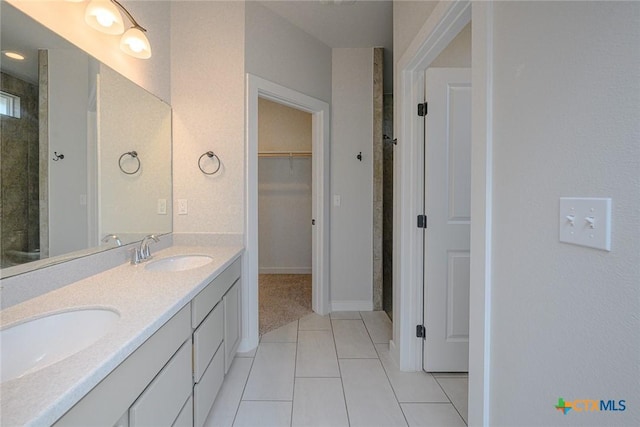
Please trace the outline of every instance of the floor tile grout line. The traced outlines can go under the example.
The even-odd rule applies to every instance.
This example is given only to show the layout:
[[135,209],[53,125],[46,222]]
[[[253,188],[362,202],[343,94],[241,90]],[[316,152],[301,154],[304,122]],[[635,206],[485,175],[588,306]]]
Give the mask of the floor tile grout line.
[[379,357],[338,357],[338,360],[372,360],[379,359]]
[[[366,330],[369,335],[371,341],[374,345],[375,348],[375,344],[388,344],[388,340],[387,342],[378,343],[374,342],[372,335],[369,330],[369,328],[367,325],[367,324],[362,316],[362,312],[357,312],[360,314],[361,318]],[[377,311],[372,311],[374,312],[367,312],[369,313],[373,313]]]
[[[336,319],[339,320],[358,321],[362,322],[363,325],[373,347],[376,357],[354,357],[346,358],[344,357],[340,358],[338,355],[338,359],[375,359],[379,359],[377,352],[375,348],[375,344],[372,339],[368,329],[367,328],[363,318],[361,316],[361,319]],[[336,354],[338,353],[337,350],[337,343],[336,346]],[[359,311],[359,315],[361,315]],[[335,342],[335,338],[334,336],[334,340]]]
[[336,359],[338,367],[338,371],[343,395],[344,406],[347,418],[347,422],[348,426],[351,426],[350,418],[349,413],[349,409],[347,403],[346,394],[344,388],[344,384],[340,364],[340,359],[338,358],[337,345],[334,334],[333,327],[332,319],[330,319],[331,333],[334,344],[334,349],[336,353]]
[[460,411],[457,407],[453,402],[453,401],[442,385],[439,383],[438,378],[434,377],[434,378],[442,390],[449,400],[451,404],[458,414],[465,425],[468,426],[467,422],[460,412]]
[[378,359],[385,375],[390,386],[399,408],[405,420],[406,425],[409,426],[409,423],[407,418],[401,405],[399,400],[395,389],[389,377],[387,370],[381,360],[380,355],[377,348],[373,345],[375,350],[378,355]]
[[294,368],[293,377],[291,406],[290,417],[290,421],[289,426],[292,427],[293,425],[293,415],[295,395],[296,374],[297,370],[297,358],[299,341],[300,325],[300,319],[297,320],[296,335],[296,348],[294,356]]
[[[245,393],[249,378],[254,365],[255,359],[255,355],[257,355],[257,351],[258,349],[256,346],[256,352],[252,358],[251,365],[245,381],[244,384],[242,392],[240,396],[240,401],[239,401],[235,411],[232,423],[232,427],[235,423],[239,411],[239,407],[240,407],[243,400],[244,393]],[[259,343],[258,346],[259,348]]]

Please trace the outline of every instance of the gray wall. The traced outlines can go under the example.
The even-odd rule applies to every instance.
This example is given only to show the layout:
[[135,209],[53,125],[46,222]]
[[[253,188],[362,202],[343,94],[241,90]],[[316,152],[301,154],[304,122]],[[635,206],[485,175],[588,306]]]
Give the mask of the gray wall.
[[256,2],[246,2],[246,50],[245,55],[247,72],[329,103],[331,102],[331,48],[321,42],[263,6]]
[[[331,154],[331,190],[333,197],[339,196],[341,200],[340,207],[331,201],[331,297],[333,310],[366,310],[372,308],[373,258],[373,53],[373,48],[335,48],[333,53],[332,149]],[[356,155],[362,151],[362,161],[358,161]]]
[[[640,80],[638,74],[640,67],[640,2],[498,2],[494,5],[493,178],[493,265],[491,298],[491,425],[504,425],[576,423],[583,425],[640,425],[640,413],[632,402],[640,402],[640,318],[638,314],[640,299]],[[558,242],[560,196],[611,197],[613,230],[611,253]],[[561,414],[552,407],[559,399],[624,399],[629,403],[624,413],[598,412]],[[508,405],[517,396],[526,397],[526,404]]]

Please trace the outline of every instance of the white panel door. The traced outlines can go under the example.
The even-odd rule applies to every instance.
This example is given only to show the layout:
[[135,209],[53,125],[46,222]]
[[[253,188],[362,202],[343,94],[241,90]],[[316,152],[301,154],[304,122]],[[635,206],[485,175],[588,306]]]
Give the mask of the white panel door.
[[435,68],[426,70],[425,78],[426,98],[428,105],[428,113],[426,117],[425,144],[425,212],[429,221],[425,232],[424,273],[424,316],[426,332],[423,367],[427,372],[464,372],[468,370],[469,299],[470,267],[470,204],[471,168],[471,70],[464,68]]

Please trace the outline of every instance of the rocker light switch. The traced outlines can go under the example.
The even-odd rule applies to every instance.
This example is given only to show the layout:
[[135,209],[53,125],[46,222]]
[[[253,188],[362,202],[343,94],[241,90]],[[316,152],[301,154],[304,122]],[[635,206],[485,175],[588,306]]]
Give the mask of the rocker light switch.
[[562,242],[609,251],[611,250],[611,198],[570,198],[560,198],[559,227],[559,240]]

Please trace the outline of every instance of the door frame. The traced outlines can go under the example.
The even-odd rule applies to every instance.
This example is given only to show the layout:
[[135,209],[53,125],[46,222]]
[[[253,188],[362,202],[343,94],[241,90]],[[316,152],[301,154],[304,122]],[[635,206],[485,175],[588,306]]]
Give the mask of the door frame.
[[312,186],[313,190],[312,215],[315,220],[314,230],[312,234],[313,253],[315,258],[312,262],[312,308],[316,313],[324,315],[329,313],[329,205],[330,125],[329,104],[325,102],[251,74],[246,74],[246,109],[245,124],[246,146],[245,239],[245,251],[243,256],[242,307],[242,334],[243,338],[238,351],[243,352],[257,347],[259,338],[258,319],[258,149],[258,98],[262,98],[312,114]]
[[423,288],[422,283],[422,232],[415,226],[416,216],[422,212],[424,190],[422,165],[424,129],[416,113],[416,105],[424,99],[424,72],[467,23],[472,20],[472,165],[471,210],[474,220],[471,225],[471,256],[469,366],[469,425],[489,425],[490,393],[491,236],[492,176],[492,40],[493,7],[491,2],[472,2],[468,0],[454,0],[438,4],[396,65],[395,98],[395,129],[398,140],[394,157],[394,226],[393,292],[394,316],[393,339],[390,343],[391,355],[403,371],[416,371],[422,368],[422,340],[415,337],[415,325],[420,324],[422,319]]

